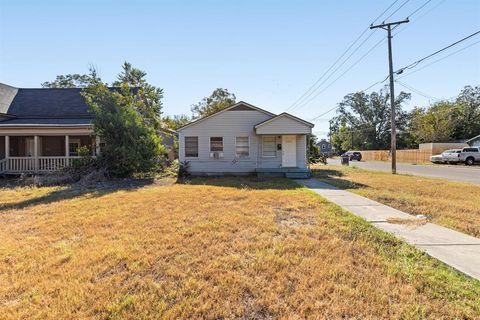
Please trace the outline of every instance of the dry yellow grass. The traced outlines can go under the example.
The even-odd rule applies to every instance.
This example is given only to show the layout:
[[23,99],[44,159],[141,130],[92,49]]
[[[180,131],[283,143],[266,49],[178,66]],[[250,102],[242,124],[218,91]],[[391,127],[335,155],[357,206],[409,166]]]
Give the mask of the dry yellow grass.
[[450,319],[454,318],[475,319],[480,313],[480,284],[454,271],[320,198],[286,180],[261,181],[225,178],[221,179],[193,179],[190,183],[129,189],[114,189],[88,193],[59,188],[21,188],[0,191],[0,319],[149,319],[153,318],[260,319],[340,318],[359,319]]
[[472,184],[451,182],[444,180],[405,175],[392,175],[388,173],[371,171],[352,167],[328,166],[319,165],[314,167],[314,176],[320,180],[385,204],[414,215],[421,214],[426,216],[431,222],[469,234],[476,237],[480,237],[480,186]]

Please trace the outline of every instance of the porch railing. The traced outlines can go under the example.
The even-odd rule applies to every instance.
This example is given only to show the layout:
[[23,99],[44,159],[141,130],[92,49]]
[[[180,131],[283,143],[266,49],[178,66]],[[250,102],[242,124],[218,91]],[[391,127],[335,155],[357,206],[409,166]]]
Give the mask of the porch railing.
[[7,159],[1,159],[0,162],[0,174],[4,173],[8,170],[6,170],[7,166]]
[[0,160],[0,173],[43,173],[56,171],[64,168],[71,165],[73,160],[81,157],[77,157],[47,156],[41,156],[37,158],[31,157],[11,157],[4,159]]

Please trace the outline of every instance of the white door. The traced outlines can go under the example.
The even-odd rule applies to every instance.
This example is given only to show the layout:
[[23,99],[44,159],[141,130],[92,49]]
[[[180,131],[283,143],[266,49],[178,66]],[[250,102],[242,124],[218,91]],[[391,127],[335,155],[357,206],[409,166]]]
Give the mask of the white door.
[[297,166],[296,159],[296,136],[294,135],[283,135],[282,138],[282,167],[295,167]]

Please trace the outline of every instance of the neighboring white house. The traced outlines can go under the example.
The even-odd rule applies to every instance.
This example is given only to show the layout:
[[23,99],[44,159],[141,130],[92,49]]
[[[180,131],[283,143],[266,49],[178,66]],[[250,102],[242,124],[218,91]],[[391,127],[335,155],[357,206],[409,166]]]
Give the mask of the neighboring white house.
[[278,175],[301,178],[310,176],[307,159],[307,135],[312,133],[313,124],[287,113],[277,115],[244,102],[239,102],[230,107],[208,116],[192,122],[178,129],[179,145],[179,161],[188,163],[187,168],[190,174],[203,175],[246,174],[257,172],[262,175]]

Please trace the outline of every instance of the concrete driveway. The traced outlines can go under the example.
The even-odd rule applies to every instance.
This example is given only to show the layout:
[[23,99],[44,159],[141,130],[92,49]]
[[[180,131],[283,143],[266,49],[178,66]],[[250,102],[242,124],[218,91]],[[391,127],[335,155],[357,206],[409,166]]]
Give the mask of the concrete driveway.
[[[460,164],[456,166],[452,165],[416,165],[404,163],[397,163],[397,172],[400,173],[426,177],[446,179],[451,181],[475,183],[476,184],[480,184],[480,166],[476,166],[468,167]],[[373,170],[391,172],[391,166],[390,162],[370,161],[360,161],[362,162],[352,161],[349,165],[369,170]],[[328,164],[337,165],[341,165],[340,159],[328,159]]]

